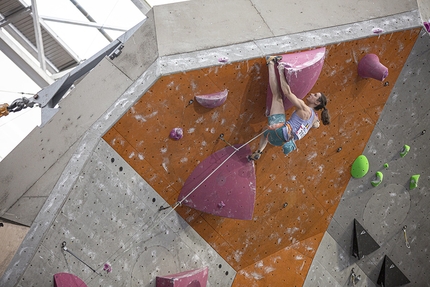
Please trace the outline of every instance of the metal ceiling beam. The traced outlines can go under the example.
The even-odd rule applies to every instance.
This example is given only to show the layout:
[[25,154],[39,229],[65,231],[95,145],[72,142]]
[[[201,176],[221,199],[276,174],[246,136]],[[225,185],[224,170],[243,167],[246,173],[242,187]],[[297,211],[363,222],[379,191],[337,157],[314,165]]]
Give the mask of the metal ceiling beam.
[[128,30],[128,29],[118,27],[103,25],[97,23],[89,22],[85,22],[73,20],[71,20],[59,18],[48,16],[41,16],[39,17],[45,21],[55,22],[69,24],[75,25],[82,26],[97,28],[97,29],[101,28],[109,30],[124,32]]
[[10,59],[41,88],[48,86],[54,82],[46,73],[44,70],[43,70],[8,37],[4,32],[0,30],[0,50]]
[[[75,0],[70,0],[81,13],[91,22],[96,23],[96,22],[87,12],[83,7],[79,5],[79,3]],[[98,29],[103,36],[110,42],[114,41],[113,40],[104,30],[103,28],[98,28]]]
[[152,8],[150,4],[148,4],[148,2],[144,0],[131,0],[134,5],[145,15],[148,14],[146,13],[152,9]]
[[[12,23],[16,21],[18,21],[30,15],[31,11],[31,7],[25,7],[10,15],[6,18],[5,18],[1,21],[0,22],[0,28]],[[2,17],[0,16],[0,18],[4,18]]]
[[[38,58],[37,55],[37,48],[19,31],[12,25],[8,25],[3,27],[4,30],[16,41],[27,51],[36,59]],[[47,65],[47,70],[52,74],[58,73],[59,71],[55,65],[50,61],[48,59],[44,59]]]
[[42,70],[46,71],[45,55],[44,50],[42,35],[39,19],[39,17],[37,5],[36,0],[31,0],[32,6],[32,12],[33,20],[35,35],[35,39],[38,52],[38,58],[40,66]]

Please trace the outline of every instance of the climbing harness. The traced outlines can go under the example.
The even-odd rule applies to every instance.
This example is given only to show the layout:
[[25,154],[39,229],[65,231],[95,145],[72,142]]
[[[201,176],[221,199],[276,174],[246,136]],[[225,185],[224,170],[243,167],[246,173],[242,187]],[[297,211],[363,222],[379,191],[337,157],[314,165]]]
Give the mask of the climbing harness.
[[402,230],[404,234],[405,242],[406,247],[409,248],[410,248],[410,244],[409,244],[406,231],[407,227],[406,225],[404,226],[403,226]]

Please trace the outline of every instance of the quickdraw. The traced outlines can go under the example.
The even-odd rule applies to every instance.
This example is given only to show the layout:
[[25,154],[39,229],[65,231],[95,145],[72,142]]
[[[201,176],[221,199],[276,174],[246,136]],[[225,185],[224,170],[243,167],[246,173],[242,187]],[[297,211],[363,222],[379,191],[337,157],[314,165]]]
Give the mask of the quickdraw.
[[410,248],[410,245],[408,241],[406,230],[407,226],[405,226],[407,225],[403,226],[402,230],[404,234],[405,242],[406,247],[409,248]]

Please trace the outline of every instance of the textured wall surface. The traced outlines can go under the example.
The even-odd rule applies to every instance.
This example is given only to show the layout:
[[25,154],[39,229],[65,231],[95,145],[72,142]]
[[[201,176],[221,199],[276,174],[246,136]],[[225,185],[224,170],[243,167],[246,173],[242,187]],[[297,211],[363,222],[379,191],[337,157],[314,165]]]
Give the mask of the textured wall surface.
[[[313,91],[322,91],[328,95],[332,124],[314,131],[303,140],[298,142],[298,151],[285,158],[279,148],[268,148],[256,164],[257,184],[257,196],[253,220],[244,221],[221,218],[183,207],[177,210],[183,217],[238,273],[234,286],[247,286],[256,280],[262,284],[275,285],[294,280],[295,284],[302,284],[318,245],[336,209],[350,178],[349,168],[354,159],[361,154],[372,133],[394,84],[415,42],[420,30],[415,29],[327,46],[325,64]],[[176,202],[181,187],[195,166],[209,155],[226,145],[218,138],[221,132],[230,144],[241,144],[253,138],[266,124],[264,113],[268,78],[267,69],[262,58],[162,77],[113,127],[104,137],[150,185],[172,205]],[[389,75],[384,82],[360,78],[357,74],[357,62],[368,53],[375,53],[389,70]],[[207,109],[195,102],[189,103],[195,95],[209,94],[227,89],[229,93],[226,104],[214,109]],[[173,127],[182,127],[185,136],[177,142],[167,137]],[[259,140],[255,140],[251,145],[255,150]]]
[[[154,286],[154,276],[176,273],[191,268],[209,266],[209,286],[344,286],[352,267],[363,277],[363,285],[373,286],[383,255],[389,255],[416,285],[424,284],[429,263],[423,239],[428,237],[426,202],[428,165],[427,138],[418,136],[428,124],[428,104],[420,95],[428,95],[428,36],[417,28],[421,23],[416,1],[348,1],[312,2],[302,6],[291,0],[249,1],[237,0],[222,6],[216,1],[195,1],[156,7],[149,16],[147,25],[134,34],[120,56],[112,60],[107,58],[81,81],[62,103],[62,110],[40,130],[36,130],[0,164],[0,208],[4,215],[11,206],[31,227],[0,282],[1,286],[52,286],[52,275],[58,272],[73,272],[92,286]],[[265,55],[312,49],[321,46],[327,47],[325,65],[314,90],[328,94],[332,125],[313,131],[299,143],[299,150],[285,158],[279,148],[268,148],[256,165],[257,179],[257,197],[253,220],[243,221],[212,216],[184,207],[172,211],[182,184],[198,163],[227,144],[218,139],[221,132],[230,144],[242,143],[253,138],[267,122],[264,115],[267,84],[267,68],[264,62]],[[364,260],[354,261],[350,256],[351,223],[355,215],[383,247]],[[358,60],[367,53],[375,53],[390,71],[385,82],[357,77]],[[191,101],[195,95],[217,92],[229,89],[227,103],[211,111]],[[349,170],[353,160],[363,152],[370,158],[371,171],[365,178],[351,181]],[[368,188],[373,173],[388,159],[391,166],[382,185],[373,189]],[[404,169],[422,173],[419,189],[409,194],[402,188],[408,185],[409,176]],[[412,149],[411,157],[398,160],[398,149],[409,136]],[[401,248],[402,239],[398,224],[407,224],[411,249]],[[183,126],[185,133],[183,140],[171,141],[168,137],[170,129]],[[99,275],[60,248],[64,240],[69,248],[95,270]],[[45,202],[21,205],[41,190],[47,198]],[[238,14],[247,16],[252,25],[235,25]],[[279,5],[285,5],[295,17],[287,17]],[[103,272],[104,263],[112,264],[112,273]],[[388,226],[377,233],[379,222],[387,222]],[[374,27],[384,29],[380,36],[371,32]],[[410,52],[418,36],[422,44]],[[228,57],[228,63],[219,63],[218,57]],[[324,8],[331,17],[319,17]],[[386,218],[376,210],[389,210]],[[254,150],[258,144],[255,139],[251,145]],[[34,220],[37,208],[44,203]]]
[[[367,286],[375,286],[385,255],[389,256],[411,283],[407,286],[428,286],[430,256],[428,249],[428,237],[430,229],[428,204],[430,199],[428,195],[429,187],[430,156],[428,131],[430,115],[429,111],[430,103],[428,81],[430,73],[430,38],[422,31],[396,83],[373,132],[362,153],[369,159],[370,166],[369,173],[363,178],[351,180],[346,189],[312,264],[305,286],[342,286],[350,280],[351,269],[363,278]],[[359,260],[352,256],[353,220],[358,220],[380,246],[377,250]],[[377,187],[372,187],[370,182],[378,170],[384,174],[383,182]],[[415,174],[420,174],[418,187],[410,190],[410,177]],[[399,153],[405,143],[411,147],[409,153],[402,158]],[[408,248],[402,228],[406,225],[406,235],[410,248]],[[389,168],[383,167],[386,162]]]

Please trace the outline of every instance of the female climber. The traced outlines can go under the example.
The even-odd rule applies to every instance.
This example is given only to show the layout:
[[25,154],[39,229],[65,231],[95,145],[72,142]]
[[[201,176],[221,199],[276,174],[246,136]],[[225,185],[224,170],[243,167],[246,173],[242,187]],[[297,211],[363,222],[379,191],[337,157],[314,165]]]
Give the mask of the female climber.
[[[282,56],[270,56],[266,58],[269,71],[269,85],[273,96],[268,119],[269,124],[265,132],[262,134],[258,150],[248,157],[251,160],[258,160],[266,146],[268,142],[275,146],[282,146],[285,155],[296,149],[295,141],[304,137],[312,127],[317,128],[319,127],[320,122],[315,112],[322,109],[321,118],[323,124],[326,125],[330,124],[330,116],[326,108],[327,100],[324,94],[320,93],[311,93],[306,99],[307,104],[302,100],[296,97],[292,92],[284,74],[285,68],[285,64],[281,62]],[[295,108],[295,110],[289,120],[286,120],[283,100],[285,94],[285,99],[290,101]],[[275,70],[275,64],[277,65],[280,77],[280,86],[279,86]]]

